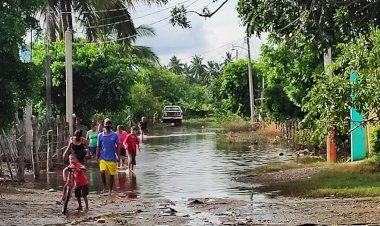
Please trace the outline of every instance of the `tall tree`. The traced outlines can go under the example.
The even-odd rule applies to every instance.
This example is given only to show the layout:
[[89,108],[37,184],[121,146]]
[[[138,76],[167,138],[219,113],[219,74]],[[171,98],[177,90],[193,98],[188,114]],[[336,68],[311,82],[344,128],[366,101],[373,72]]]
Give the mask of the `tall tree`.
[[[213,0],[213,1],[202,8],[198,11],[190,10],[188,10],[188,7],[193,4],[191,4],[186,6],[182,4],[180,4],[174,7],[171,12],[171,17],[170,22],[173,26],[177,26],[177,25],[183,28],[191,28],[191,25],[189,20],[188,19],[188,14],[191,13],[197,14],[198,16],[206,18],[210,18],[218,12],[229,0]],[[213,3],[218,3],[218,4],[215,8],[215,9],[210,10],[209,6]]]
[[180,58],[179,60],[176,56],[172,56],[174,57],[170,58],[168,65],[168,69],[172,72],[178,75],[181,75],[183,71],[183,68],[184,64],[180,62]]
[[[248,90],[248,73],[247,60],[242,59],[235,62],[229,64],[224,68],[223,73],[220,79],[221,81],[221,85],[219,95],[224,99],[225,107],[234,112],[239,112],[243,116],[250,116],[250,99]],[[253,81],[261,81],[261,72],[259,68],[255,62],[252,67],[253,69]],[[255,96],[257,96],[260,89],[260,83],[254,83],[254,88]]]
[[114,0],[116,1],[100,0],[87,1],[79,0],[48,0],[48,5],[46,14],[47,20],[47,25],[50,35],[50,41],[54,43],[57,32],[62,39],[63,33],[68,29],[73,30],[73,16],[76,16],[76,19],[82,27],[88,40],[97,40],[120,39],[124,45],[128,46],[131,41],[136,41],[135,36],[137,32],[129,11],[134,8],[134,3],[143,2],[150,4],[166,4],[169,0]]
[[207,61],[206,68],[205,84],[210,84],[211,80],[220,76],[221,72],[221,68],[220,64],[214,61]]
[[[347,114],[352,106],[353,107],[371,121],[375,122],[379,120],[380,110],[379,104],[380,94],[380,60],[379,56],[380,52],[380,30],[378,29],[373,31],[368,38],[363,35],[359,38],[348,43],[340,44],[338,47],[339,53],[335,62],[332,66],[335,75],[330,79],[324,74],[319,74],[315,75],[317,82],[310,90],[306,97],[308,101],[303,106],[307,114],[303,121],[308,126],[311,128],[315,136],[324,137],[331,127],[332,122],[333,122],[338,134],[349,134],[349,120],[347,120]],[[351,82],[349,78],[352,72],[357,72],[357,81]]]
[[187,83],[193,83],[194,81],[191,70],[191,65],[189,65],[186,63],[183,64],[183,69],[182,74],[186,79]]
[[19,50],[20,46],[23,46],[23,38],[30,28],[38,29],[38,21],[34,17],[35,13],[43,6],[43,1],[15,0],[4,0],[0,5],[0,47],[0,66],[3,70],[0,70],[0,125],[1,128],[9,129],[15,118],[16,110],[24,107],[27,100],[34,97],[37,92],[39,85],[36,73],[38,71],[32,64],[20,62]]
[[224,58],[223,56],[224,60],[224,66],[225,66],[229,63],[233,61],[233,58],[231,53],[230,52],[226,52]]
[[320,52],[335,45],[340,42],[346,42],[362,34],[368,35],[372,28],[380,26],[380,1],[368,0],[325,0],[321,1],[309,0],[308,1],[302,0],[282,1],[272,0],[239,0],[238,7],[238,12],[249,34],[254,34],[259,35],[264,32],[269,32],[280,40],[290,41],[294,44],[299,36],[303,37],[306,41],[318,44]]
[[[78,117],[88,119],[95,113],[104,113],[108,111],[112,111],[116,112],[122,110],[126,105],[130,103],[129,95],[131,91],[131,87],[136,83],[137,77],[136,68],[140,68],[153,65],[145,59],[135,58],[126,58],[130,54],[125,52],[120,44],[115,44],[105,45],[100,47],[95,44],[88,44],[86,45],[76,45],[73,49],[73,72],[75,75],[73,79],[74,104],[74,110]],[[65,73],[64,52],[61,50],[64,49],[64,41],[57,41],[51,46],[52,58],[52,78],[53,76],[52,94],[53,112],[57,115],[64,115],[65,91]],[[42,68],[44,64],[45,52],[45,47],[42,43],[41,45],[36,45],[34,50],[35,54],[34,61],[36,65]],[[43,97],[40,101],[43,102]]]
[[204,83],[204,79],[206,72],[206,65],[203,64],[203,58],[197,55],[196,55],[192,57],[190,69],[195,82]]

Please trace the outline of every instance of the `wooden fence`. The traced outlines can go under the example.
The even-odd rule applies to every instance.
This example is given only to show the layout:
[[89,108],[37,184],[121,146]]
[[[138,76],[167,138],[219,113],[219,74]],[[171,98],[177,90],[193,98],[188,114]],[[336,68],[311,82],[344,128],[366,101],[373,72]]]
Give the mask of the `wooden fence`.
[[45,122],[40,122],[37,120],[32,120],[32,144],[28,146],[27,142],[25,128],[22,121],[19,121],[15,129],[7,134],[3,131],[1,131],[0,138],[0,177],[9,177],[9,179],[13,181],[24,182],[24,176],[25,168],[31,168],[35,178],[39,177],[41,170],[51,171],[58,165],[63,163],[62,155],[68,144],[69,134],[68,124],[60,118],[54,120],[49,129]]
[[281,133],[281,135],[285,138],[294,142],[296,132],[298,131],[298,121],[296,120],[287,120],[287,121],[280,123],[276,123],[276,127]]

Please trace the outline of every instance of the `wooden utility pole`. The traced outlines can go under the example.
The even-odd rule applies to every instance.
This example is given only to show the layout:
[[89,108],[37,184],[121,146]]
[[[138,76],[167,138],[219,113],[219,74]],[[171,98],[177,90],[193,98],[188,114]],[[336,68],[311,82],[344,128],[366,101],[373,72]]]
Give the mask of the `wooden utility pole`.
[[248,34],[247,34],[246,38],[248,55],[248,79],[249,85],[250,103],[250,119],[252,123],[254,120],[254,110],[255,106],[254,101],[254,91],[253,80],[252,65],[250,51],[250,42]]

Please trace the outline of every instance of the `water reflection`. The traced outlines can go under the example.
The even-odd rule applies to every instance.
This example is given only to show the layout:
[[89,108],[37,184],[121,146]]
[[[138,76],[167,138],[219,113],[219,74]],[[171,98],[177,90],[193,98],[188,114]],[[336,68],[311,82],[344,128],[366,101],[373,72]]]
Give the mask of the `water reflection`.
[[[128,198],[163,198],[178,199],[194,197],[229,197],[233,196],[237,198],[249,199],[251,194],[249,185],[236,182],[234,178],[246,170],[271,162],[286,162],[294,157],[289,156],[290,150],[277,147],[251,145],[234,145],[221,141],[217,141],[215,133],[205,131],[200,128],[178,127],[168,127],[158,130],[151,130],[148,136],[144,138],[144,142],[141,146],[142,152],[137,153],[137,166],[135,174],[131,175],[121,171],[115,179],[115,190]],[[86,162],[90,191],[100,192],[102,185],[97,162]],[[43,188],[53,188],[60,189],[62,185],[62,171],[57,172],[39,180],[36,185]],[[285,154],[280,157],[280,153]]]
[[136,175],[132,173],[121,173],[119,172],[117,176],[117,189],[125,194],[127,199],[132,199],[137,198],[138,195],[137,190],[138,190],[137,183]]

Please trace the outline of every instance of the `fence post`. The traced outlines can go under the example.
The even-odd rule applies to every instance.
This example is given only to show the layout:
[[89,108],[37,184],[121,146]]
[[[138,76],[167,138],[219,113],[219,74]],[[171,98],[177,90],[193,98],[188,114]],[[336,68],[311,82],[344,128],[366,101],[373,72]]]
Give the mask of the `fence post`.
[[52,136],[51,137],[53,130],[48,130],[47,133],[47,150],[46,167],[46,171],[49,172],[53,170],[52,163],[52,154],[51,156],[52,148],[52,138],[51,140]]
[[22,122],[18,120],[16,127],[16,140],[15,138],[17,153],[18,151],[18,162],[17,177],[19,182],[24,182],[25,180],[24,176],[25,172],[25,141],[26,141],[25,137],[24,126]]
[[39,127],[39,125],[38,120],[34,119],[32,124],[33,132],[33,140],[32,157],[32,161],[34,174],[34,178],[38,178],[40,174],[39,153],[38,155],[40,146],[38,133],[40,125]]
[[62,153],[62,148],[64,145],[64,137],[63,139],[64,133],[64,125],[62,121],[63,120],[57,120],[57,147],[56,151],[57,157],[57,161],[58,163],[62,163],[63,161],[62,157],[63,151]]
[[[0,150],[0,176],[4,175],[3,174],[3,165],[2,167],[3,157],[2,153]],[[1,134],[0,136],[0,141],[1,139]],[[1,145],[0,148],[1,149]]]
[[11,178],[13,184],[14,180],[14,179],[11,166],[8,153],[7,154],[6,148],[6,144],[3,142],[6,140],[5,133],[3,130],[4,138],[2,139],[0,139],[0,144],[2,152],[5,157],[6,161],[9,171]]

